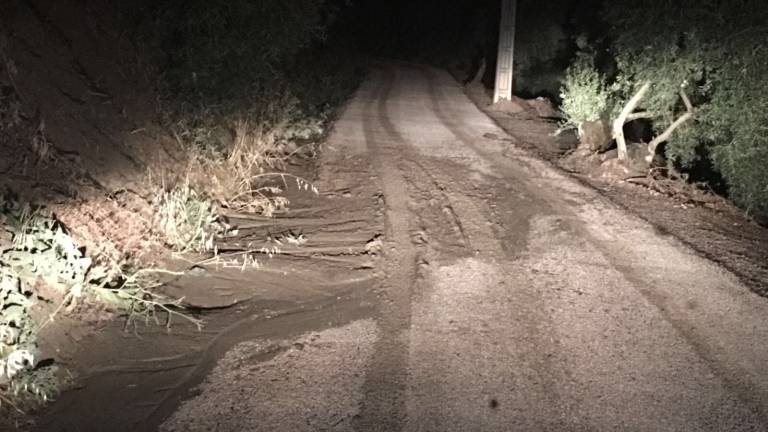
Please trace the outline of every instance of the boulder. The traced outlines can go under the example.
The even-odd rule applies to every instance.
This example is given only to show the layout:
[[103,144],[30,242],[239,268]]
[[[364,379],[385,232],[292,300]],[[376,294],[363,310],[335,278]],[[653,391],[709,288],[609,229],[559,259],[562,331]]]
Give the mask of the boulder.
[[555,107],[553,103],[548,99],[544,97],[538,97],[534,99],[527,100],[527,104],[534,110],[539,117],[546,118],[561,118],[561,114]]
[[648,172],[649,165],[645,159],[647,152],[647,145],[643,143],[629,143],[627,147],[627,161],[619,161],[617,157],[617,150],[613,149],[605,153],[601,154],[599,158],[602,162],[600,165],[600,177],[608,179],[623,179],[634,176],[641,176]]
[[590,121],[586,122],[581,125],[580,140],[581,147],[585,148],[591,152],[599,152],[607,150],[610,146],[612,142],[612,135],[610,127],[607,122],[600,120],[596,121]]
[[507,113],[508,114],[518,114],[526,112],[530,110],[530,108],[526,101],[523,99],[513,96],[511,100],[503,99],[490,106],[489,109],[490,111]]

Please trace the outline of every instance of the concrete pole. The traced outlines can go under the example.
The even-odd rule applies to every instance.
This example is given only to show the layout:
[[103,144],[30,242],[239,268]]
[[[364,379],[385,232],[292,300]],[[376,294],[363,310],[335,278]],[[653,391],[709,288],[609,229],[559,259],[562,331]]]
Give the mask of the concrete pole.
[[517,0],[502,0],[502,5],[497,64],[494,97],[493,102],[495,103],[502,99],[511,100],[512,93],[513,79],[515,32],[516,22]]

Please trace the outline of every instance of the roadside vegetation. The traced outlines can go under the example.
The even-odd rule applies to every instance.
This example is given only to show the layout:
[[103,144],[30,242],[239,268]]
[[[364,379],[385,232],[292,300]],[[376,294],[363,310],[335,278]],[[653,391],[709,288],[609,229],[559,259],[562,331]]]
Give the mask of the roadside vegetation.
[[[334,20],[344,3],[330,0],[238,0],[227,2],[166,0],[133,2],[119,5],[115,13],[122,32],[139,48],[137,66],[154,80],[158,117],[162,126],[181,149],[182,160],[178,166],[148,165],[144,184],[153,192],[140,203],[148,211],[135,214],[152,229],[131,234],[150,244],[160,243],[174,252],[216,254],[216,240],[229,233],[224,212],[247,212],[270,216],[289,207],[284,192],[289,185],[307,193],[319,193],[309,180],[287,171],[289,162],[295,158],[312,158],[334,112],[355,88],[361,76],[353,53],[332,31]],[[164,280],[179,274],[154,266],[117,247],[117,257],[80,245],[61,218],[34,197],[8,189],[0,195],[0,408],[22,412],[56,396],[67,373],[57,369],[55,359],[39,348],[37,334],[63,316],[75,317],[93,305],[103,305],[126,318],[126,323],[149,322],[170,325],[173,318],[187,320],[200,327],[202,323],[184,310],[182,300],[164,297],[158,290]],[[34,169],[49,169],[57,163],[44,133],[44,119],[32,127],[37,132],[29,139],[24,103],[15,86],[16,62],[0,47],[3,64],[0,83],[0,137],[9,147],[20,141],[35,159]],[[89,246],[110,240],[89,238]]]
[[[350,49],[334,40],[335,48],[329,48],[328,39],[333,37],[331,27],[342,3],[320,0],[264,1],[239,0],[220,4],[199,0],[191,1],[168,0],[160,2],[147,2],[124,13],[138,39],[148,41],[149,51],[163,72],[159,86],[163,95],[160,111],[168,127],[188,156],[186,171],[182,179],[161,171],[151,173],[160,186],[155,202],[158,221],[168,243],[180,250],[211,251],[213,234],[224,232],[217,210],[259,213],[269,216],[287,207],[288,201],[283,195],[286,162],[293,157],[315,155],[315,142],[322,136],[333,111],[352,92],[360,77]],[[310,184],[307,180],[298,178],[299,189]]]
[[[569,70],[562,89],[564,123],[581,131],[588,122],[600,119],[603,128],[611,131],[607,138],[616,141],[618,159],[635,166],[644,165],[652,174],[704,182],[715,188],[720,177],[724,180],[723,192],[750,214],[763,219],[768,217],[768,139],[765,132],[768,125],[768,104],[764,96],[768,89],[768,5],[756,0],[734,2],[658,1],[635,2],[625,1],[605,2],[602,17],[608,29],[608,51],[600,54],[610,59],[597,66],[594,60],[597,53],[584,38],[581,50]],[[649,133],[631,137],[642,143],[634,143],[624,134],[634,126],[644,125]],[[701,166],[706,172],[697,179],[690,173],[701,172]],[[601,41],[592,39],[592,45],[600,45]]]

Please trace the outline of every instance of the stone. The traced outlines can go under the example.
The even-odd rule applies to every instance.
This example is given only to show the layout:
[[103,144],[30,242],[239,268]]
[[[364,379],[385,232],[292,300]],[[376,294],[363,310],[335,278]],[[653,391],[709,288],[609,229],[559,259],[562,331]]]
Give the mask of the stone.
[[599,152],[607,150],[610,146],[612,142],[612,134],[609,125],[605,122],[601,120],[584,122],[581,126],[580,141],[582,147],[592,152]]
[[534,110],[539,117],[544,118],[561,118],[561,114],[555,107],[553,103],[547,98],[541,96],[534,99],[527,100],[527,104]]

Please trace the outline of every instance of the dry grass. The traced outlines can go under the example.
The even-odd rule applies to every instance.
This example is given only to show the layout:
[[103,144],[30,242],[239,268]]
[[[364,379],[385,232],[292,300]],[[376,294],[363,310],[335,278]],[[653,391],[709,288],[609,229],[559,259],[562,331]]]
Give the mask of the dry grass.
[[183,182],[196,191],[204,191],[204,195],[217,204],[233,211],[255,213],[271,216],[275,211],[284,210],[289,203],[282,195],[289,183],[295,181],[299,189],[317,191],[310,183],[302,179],[284,172],[287,160],[294,156],[297,151],[289,141],[296,135],[297,124],[288,112],[273,116],[279,120],[271,122],[258,122],[255,126],[249,120],[239,119],[233,123],[231,147],[220,157],[210,157],[211,153],[196,146],[189,147],[190,155]]

